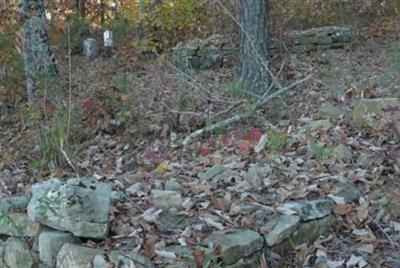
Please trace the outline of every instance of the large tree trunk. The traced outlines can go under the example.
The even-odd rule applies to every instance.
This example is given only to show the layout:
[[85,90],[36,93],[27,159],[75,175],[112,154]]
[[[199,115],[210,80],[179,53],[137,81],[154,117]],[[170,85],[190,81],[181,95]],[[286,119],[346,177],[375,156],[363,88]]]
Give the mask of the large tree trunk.
[[50,46],[50,41],[47,33],[45,29],[45,25],[46,21],[43,0],[22,0],[22,5],[24,13],[26,19],[23,25],[23,30],[25,38],[23,54],[27,84],[27,91],[28,97],[31,101],[35,96],[35,91],[40,81],[44,81],[57,75],[57,70],[52,57]]
[[240,10],[240,55],[239,80],[246,90],[250,91],[257,94],[262,94],[267,88],[269,83],[268,64],[268,43],[269,39],[268,30],[268,0],[240,0],[241,5]]

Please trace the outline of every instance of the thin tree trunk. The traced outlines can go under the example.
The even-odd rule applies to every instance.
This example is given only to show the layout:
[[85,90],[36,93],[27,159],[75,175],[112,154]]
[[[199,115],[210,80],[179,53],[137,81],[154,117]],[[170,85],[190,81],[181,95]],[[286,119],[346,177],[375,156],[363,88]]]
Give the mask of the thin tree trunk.
[[260,95],[266,90],[269,84],[268,65],[268,44],[269,40],[268,31],[268,0],[240,0],[241,5],[240,12],[240,55],[239,76],[239,80],[246,90],[247,90]]
[[22,0],[22,5],[26,20],[23,25],[23,30],[25,37],[23,56],[24,60],[28,100],[34,99],[36,89],[40,81],[44,81],[57,75],[57,70],[51,53],[49,37],[45,29],[45,25],[46,21],[43,0]]

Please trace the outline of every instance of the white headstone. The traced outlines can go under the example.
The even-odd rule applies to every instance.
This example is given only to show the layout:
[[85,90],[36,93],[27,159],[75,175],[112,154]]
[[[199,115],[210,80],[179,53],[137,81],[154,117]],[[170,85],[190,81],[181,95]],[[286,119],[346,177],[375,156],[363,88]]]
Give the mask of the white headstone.
[[109,30],[105,30],[103,34],[104,44],[105,47],[112,47],[113,45],[113,35],[111,31]]

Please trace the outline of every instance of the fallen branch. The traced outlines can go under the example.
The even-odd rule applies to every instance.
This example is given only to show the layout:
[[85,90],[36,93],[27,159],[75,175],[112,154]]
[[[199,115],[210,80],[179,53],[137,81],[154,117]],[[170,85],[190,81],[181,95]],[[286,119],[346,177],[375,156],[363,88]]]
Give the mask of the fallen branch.
[[216,129],[229,126],[230,125],[251,117],[255,114],[255,112],[263,106],[269,101],[301,84],[305,82],[311,78],[311,74],[306,77],[293,83],[286,87],[282,87],[277,91],[271,94],[266,96],[265,94],[257,101],[249,112],[237,115],[223,120],[198,130],[192,133],[185,138],[182,143],[185,147],[191,143],[196,139],[205,133],[213,131]]

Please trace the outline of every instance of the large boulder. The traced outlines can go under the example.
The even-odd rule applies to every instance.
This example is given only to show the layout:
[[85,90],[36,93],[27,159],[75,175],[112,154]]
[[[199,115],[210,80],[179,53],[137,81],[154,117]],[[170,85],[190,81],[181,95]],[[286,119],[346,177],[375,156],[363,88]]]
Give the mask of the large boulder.
[[357,125],[379,131],[385,130],[391,132],[396,132],[400,130],[400,98],[378,98],[374,99],[362,99],[357,102],[353,110],[353,120]]
[[38,222],[58,230],[68,231],[79,237],[94,238],[105,238],[107,234],[108,230],[109,213],[111,200],[111,184],[100,182],[93,178],[83,178],[81,179],[70,179],[66,182],[63,182],[58,179],[53,179],[35,184],[31,187],[32,197],[28,206],[28,214],[31,219]]

